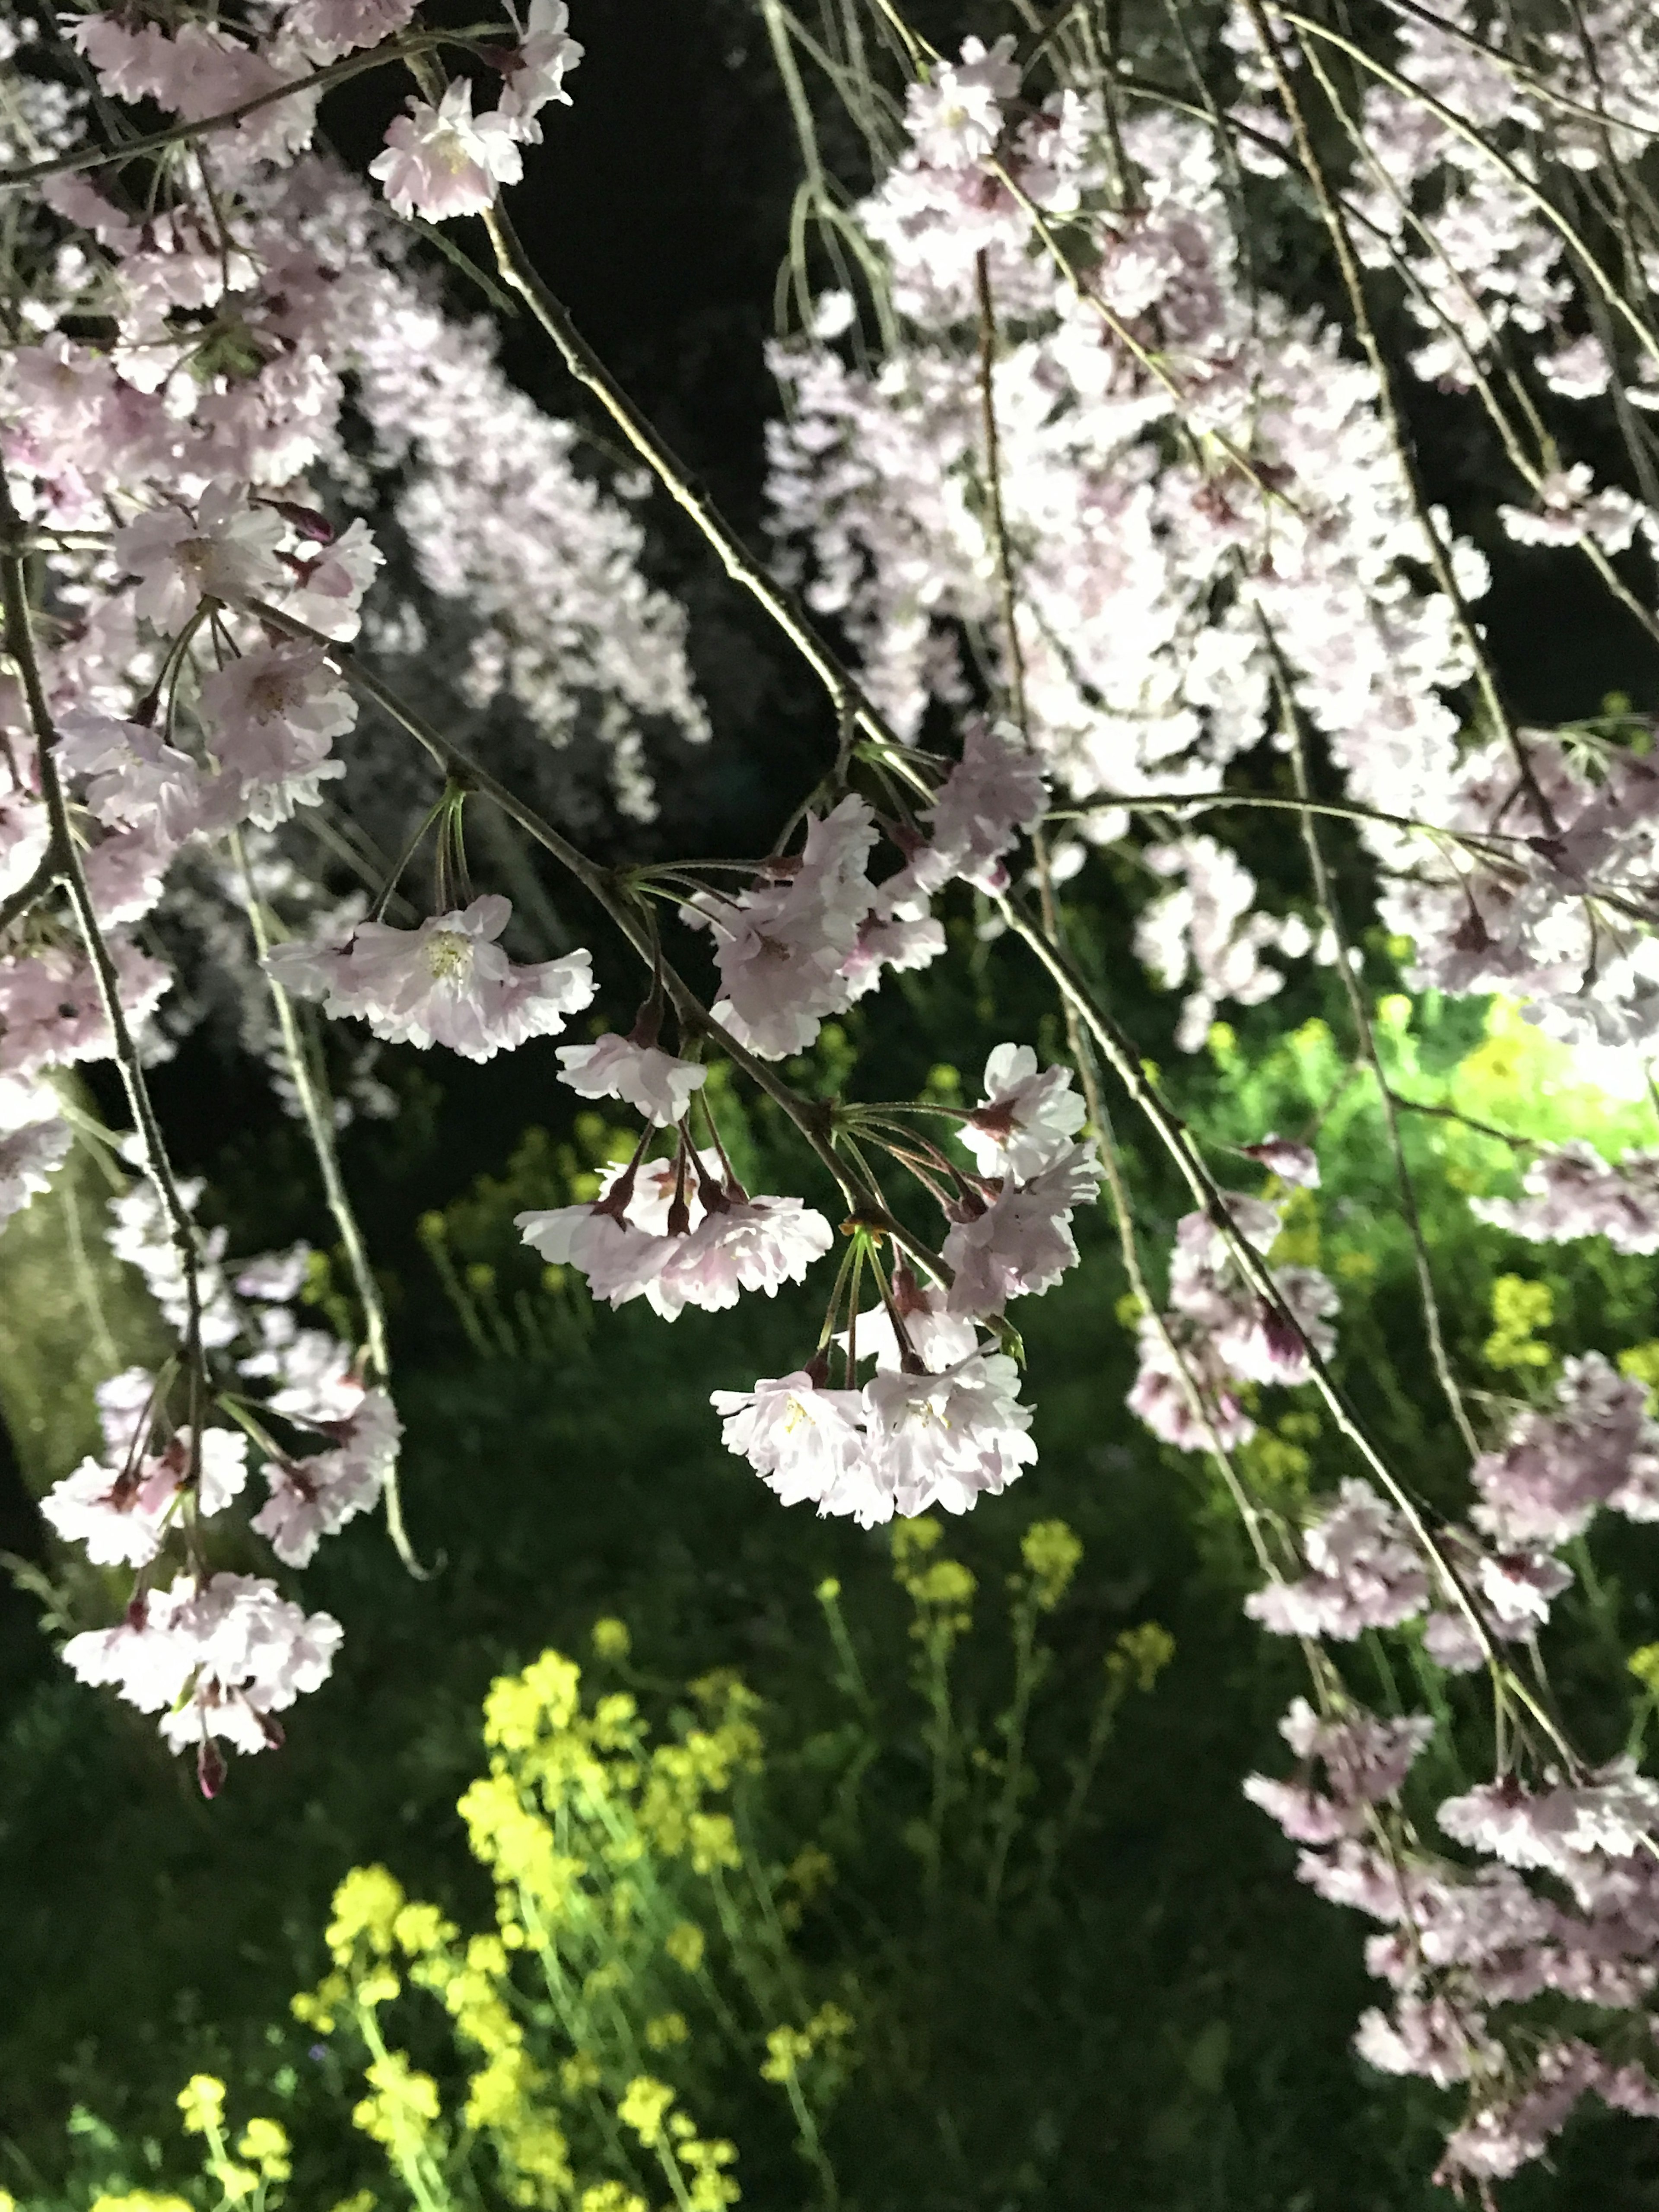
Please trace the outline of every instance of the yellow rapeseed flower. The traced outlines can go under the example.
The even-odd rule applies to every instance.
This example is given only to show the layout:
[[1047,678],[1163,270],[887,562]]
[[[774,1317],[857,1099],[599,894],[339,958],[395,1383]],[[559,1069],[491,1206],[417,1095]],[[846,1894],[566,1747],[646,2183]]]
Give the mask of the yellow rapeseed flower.
[[614,2179],[605,2181],[584,2190],[580,2200],[580,2212],[649,2212],[645,2200],[629,2190],[622,2182]]
[[1082,1555],[1083,1546],[1066,1522],[1055,1519],[1034,1522],[1026,1531],[1021,1543],[1022,1556],[1032,1578],[1037,1607],[1045,1613],[1054,1610],[1066,1593]]
[[239,2155],[256,2165],[266,2179],[281,2182],[289,2179],[291,2173],[290,2145],[287,2133],[279,2123],[268,2118],[256,2117],[250,2119],[236,2146]]
[[[177,2195],[137,2191],[119,2194],[102,2193],[94,2200],[90,2212],[195,2212],[188,2202]],[[6,2212],[10,2212],[15,2202],[8,2195],[0,2195],[0,2207]]]
[[402,1887],[383,1865],[352,1869],[337,1887],[332,1901],[333,1917],[324,1933],[331,1954],[343,1966],[349,1960],[360,1939],[365,1940],[374,1954],[385,1957],[392,1948],[394,1926],[405,1901]]
[[674,2101],[674,2093],[665,2083],[643,2074],[632,2079],[618,2106],[618,2118],[648,2148],[662,2138],[665,2120]]
[[670,2011],[647,2019],[644,2032],[647,2046],[653,2051],[665,2051],[684,2044],[689,2039],[690,2030],[684,2015],[678,2011]]
[[438,2117],[441,2107],[436,2083],[429,2075],[411,2068],[404,2053],[393,2051],[369,2064],[366,2078],[374,2094],[359,2101],[352,2112],[353,2124],[362,2131],[391,2148],[405,2136],[423,2136]]
[[696,1973],[702,1966],[705,1949],[705,1938],[702,1931],[696,1923],[683,1920],[674,1927],[665,1939],[663,1948],[669,1956],[688,1973]]
[[620,1619],[606,1617],[595,1622],[592,1631],[592,1644],[596,1656],[603,1661],[615,1663],[626,1661],[631,1651],[631,1638],[627,1625]]
[[221,2080],[204,2073],[192,2075],[176,2100],[186,2133],[206,2135],[222,2130],[224,2116],[225,2085]]

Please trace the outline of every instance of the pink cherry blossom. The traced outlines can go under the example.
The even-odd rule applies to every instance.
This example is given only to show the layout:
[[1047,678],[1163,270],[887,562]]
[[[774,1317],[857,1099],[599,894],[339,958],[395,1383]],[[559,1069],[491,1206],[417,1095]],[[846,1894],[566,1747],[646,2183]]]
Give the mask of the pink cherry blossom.
[[708,1068],[613,1033],[588,1046],[563,1046],[557,1048],[562,1079],[581,1097],[593,1099],[616,1097],[631,1105],[654,1126],[665,1127],[678,1122],[685,1115],[694,1094],[707,1080]]
[[825,1499],[838,1494],[865,1450],[860,1397],[855,1390],[826,1390],[803,1370],[783,1377],[757,1381],[750,1391],[716,1390],[710,1401],[722,1418],[722,1437],[727,1449],[746,1458],[785,1505],[816,1502],[823,1510]]
[[351,52],[376,46],[404,27],[414,13],[416,0],[294,0],[285,16],[285,27],[318,61],[329,61]]
[[344,763],[329,757],[331,739],[352,728],[356,720],[356,703],[314,645],[284,641],[278,645],[257,647],[233,659],[202,683],[202,708],[210,747],[225,775],[240,787],[241,805],[259,827],[269,828],[289,817],[296,804],[317,804],[319,783],[344,775]]
[[1038,825],[1048,805],[1048,788],[1042,762],[1013,734],[975,720],[964,729],[962,759],[948,773],[927,815],[933,829],[930,845],[911,865],[918,881],[934,888],[951,876],[960,877],[991,894],[1007,889],[1008,878],[1005,859],[1018,835]]
[[983,1100],[963,1125],[959,1134],[984,1176],[1008,1175],[1028,1180],[1064,1155],[1087,1116],[1084,1102],[1071,1091],[1072,1070],[1056,1065],[1039,1072],[1036,1054],[1029,1046],[999,1045],[988,1059],[983,1077]]
[[735,898],[704,893],[688,911],[688,919],[702,919],[714,930],[721,991],[713,1014],[744,1046],[766,1059],[781,1059],[811,1045],[825,1016],[844,1009],[851,994],[842,970],[857,949],[860,927],[876,900],[864,867],[876,837],[872,811],[865,800],[848,796],[824,818],[809,814],[801,854],[778,864],[775,878]]
[[1017,95],[1021,76],[1012,59],[1015,40],[1006,34],[988,48],[976,37],[965,40],[958,63],[939,64],[928,84],[913,87],[908,94],[908,123],[921,158],[934,166],[952,169],[973,167],[994,149],[1001,128],[1003,104]]
[[974,1353],[937,1375],[880,1370],[864,1387],[863,1401],[869,1444],[866,1467],[823,1504],[825,1511],[853,1510],[856,1517],[915,1516],[937,1504],[955,1513],[969,1510],[981,1493],[998,1494],[1038,1456],[1029,1433],[1032,1414],[1018,1399],[1018,1370],[1012,1359],[1001,1353]]
[[[0,1075],[30,1076],[44,1068],[107,1057],[112,1043],[95,978],[82,957],[58,945],[28,954],[0,957]],[[172,984],[170,970],[125,939],[116,938],[111,945],[119,981],[122,1003],[130,1022],[137,1023],[152,1010]]]
[[285,577],[275,557],[283,536],[283,522],[269,508],[249,505],[244,487],[218,481],[204,491],[193,515],[182,507],[166,505],[143,515],[116,534],[115,556],[139,581],[134,601],[137,614],[162,633],[176,630],[206,596],[234,603],[272,598],[282,590]]
[[499,184],[516,182],[522,174],[522,158],[509,118],[495,113],[473,118],[471,81],[459,77],[447,87],[437,108],[412,99],[408,115],[394,118],[386,131],[386,149],[369,163],[369,173],[382,181],[391,207],[400,215],[418,215],[434,222],[481,212],[494,203]]
[[954,1273],[949,1297],[951,1312],[981,1316],[1000,1313],[1011,1297],[1041,1294],[1053,1287],[1079,1256],[1070,1225],[1074,1208],[1094,1199],[1101,1171],[1091,1146],[1071,1146],[1027,1181],[1009,1176],[989,1202],[954,1225],[944,1241],[943,1257]]
[[322,998],[328,1014],[363,1018],[380,1037],[425,1048],[437,1042],[478,1061],[535,1036],[558,1034],[568,1016],[589,1004],[593,994],[590,954],[582,950],[538,966],[515,966],[496,943],[512,915],[510,902],[498,895],[486,895],[463,909],[428,919],[413,931],[374,922],[361,922],[342,945],[290,944],[275,947],[265,963],[274,978],[296,995]]
[[1475,1198],[1471,1209],[1481,1218],[1534,1242],[1559,1243],[1592,1235],[1604,1236],[1615,1251],[1645,1255],[1659,1250],[1659,1152],[1633,1150],[1612,1166],[1588,1143],[1574,1140],[1557,1149],[1539,1151],[1529,1162],[1523,1178],[1523,1197],[1520,1200]]
[[513,124],[519,137],[528,143],[540,143],[541,130],[535,119],[541,109],[550,103],[571,104],[562,82],[567,73],[580,64],[585,48],[568,34],[568,10],[564,0],[530,0],[526,37],[509,62],[497,112]]
[[[143,1566],[156,1555],[177,1510],[175,1502],[185,1488],[191,1458],[190,1431],[182,1430],[160,1455],[112,1467],[88,1457],[74,1474],[55,1485],[40,1502],[41,1514],[64,1540],[82,1543],[94,1565]],[[246,1439],[240,1431],[209,1429],[201,1437],[198,1478],[195,1491],[196,1511],[204,1519],[216,1516],[241,1491],[246,1477]]]
[[64,1118],[54,1116],[28,1122],[0,1136],[0,1226],[49,1189],[56,1172],[68,1155],[73,1139],[73,1130]]
[[1273,1633],[1351,1641],[1370,1628],[1395,1626],[1425,1609],[1429,1590],[1428,1573],[1396,1510],[1359,1478],[1347,1478],[1341,1485],[1337,1503],[1304,1531],[1304,1548],[1311,1572],[1301,1580],[1272,1583],[1246,1598],[1245,1611]]

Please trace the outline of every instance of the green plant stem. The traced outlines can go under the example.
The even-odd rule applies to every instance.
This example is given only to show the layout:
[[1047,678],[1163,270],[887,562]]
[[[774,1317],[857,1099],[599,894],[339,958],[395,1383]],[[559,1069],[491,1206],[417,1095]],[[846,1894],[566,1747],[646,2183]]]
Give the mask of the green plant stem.
[[1022,1592],[1013,1611],[1015,1676],[1012,1704],[1000,1723],[1006,1745],[1002,1787],[993,1818],[993,1850],[987,1879],[986,1899],[988,1907],[994,1915],[997,1909],[1009,1854],[1019,1820],[1019,1803],[1025,1771],[1024,1747],[1030,1703],[1040,1674],[1035,1644],[1037,1610],[1035,1592],[1029,1589]]

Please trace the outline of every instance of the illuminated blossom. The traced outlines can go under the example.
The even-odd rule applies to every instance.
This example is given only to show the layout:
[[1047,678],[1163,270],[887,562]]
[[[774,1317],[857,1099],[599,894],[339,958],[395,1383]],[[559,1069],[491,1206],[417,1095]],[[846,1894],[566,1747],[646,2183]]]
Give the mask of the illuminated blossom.
[[516,182],[522,174],[522,158],[511,119],[499,113],[472,116],[471,81],[459,77],[447,87],[438,106],[411,99],[409,114],[394,118],[386,131],[386,149],[369,164],[369,173],[382,181],[389,204],[399,215],[417,215],[434,222],[481,212],[493,204],[499,184]]
[[536,1036],[558,1034],[568,1016],[589,1004],[593,994],[590,954],[582,950],[538,966],[513,963],[497,943],[511,916],[511,902],[498,895],[486,895],[463,909],[428,919],[413,931],[375,922],[361,922],[343,945],[289,944],[274,948],[265,964],[283,988],[301,996],[322,998],[329,1015],[361,1017],[382,1038],[427,1047],[437,1042],[477,1061]]

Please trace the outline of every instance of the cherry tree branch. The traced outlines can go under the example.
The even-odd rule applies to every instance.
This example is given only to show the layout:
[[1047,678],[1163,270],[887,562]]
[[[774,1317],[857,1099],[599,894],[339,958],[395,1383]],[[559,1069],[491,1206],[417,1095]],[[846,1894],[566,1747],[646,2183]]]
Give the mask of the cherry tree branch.
[[[131,140],[114,149],[90,147],[0,173],[0,190],[16,188],[56,175],[116,166],[235,125],[248,117],[290,97],[322,90],[370,70],[446,45],[466,44],[474,33],[447,32],[411,34],[322,67],[305,77],[289,81],[208,118],[180,123]],[[476,26],[477,33],[512,36],[503,26]]]
[[[660,954],[637,902],[623,890],[617,876],[596,865],[523,801],[453,744],[360,663],[350,649],[274,607],[251,601],[250,611],[277,630],[321,647],[344,681],[416,740],[447,773],[489,799],[547,851],[593,898],[647,966],[654,971]],[[662,981],[683,1024],[713,1039],[744,1074],[778,1103],[834,1178],[850,1210],[862,1202],[830,1141],[830,1118],[828,1112],[800,1097],[718,1024],[672,965],[661,960]]]
[[0,468],[0,589],[3,593],[7,649],[19,671],[36,739],[39,773],[51,830],[50,860],[65,884],[95,981],[117,1062],[143,1150],[146,1170],[161,1200],[181,1268],[186,1300],[185,1353],[189,1374],[191,1476],[200,1465],[200,1391],[204,1378],[195,1225],[183,1201],[120,996],[119,975],[101,927],[76,847],[56,757],[58,734],[45,690],[33,637],[25,556],[16,547],[22,529],[5,471]]
[[[325,1200],[338,1231],[365,1320],[367,1364],[376,1381],[385,1386],[392,1376],[385,1304],[341,1170],[331,1105],[302,1037],[289,995],[267,969],[266,976],[284,1052],[324,1188]],[[388,1534],[404,1566],[417,1581],[430,1578],[414,1551],[404,1518],[396,1462],[388,1466],[383,1488]],[[240,832],[232,834],[232,850],[243,881],[246,912],[262,964],[270,948],[270,937]]]
[[828,692],[840,721],[854,726],[884,752],[902,750],[899,738],[797,601],[750,555],[713,500],[624,392],[578,330],[567,310],[535,270],[503,207],[498,201],[484,216],[502,280],[518,293],[555,344],[571,374],[596,397],[672,498],[690,517],[731,577],[759,602],[811,666]]

